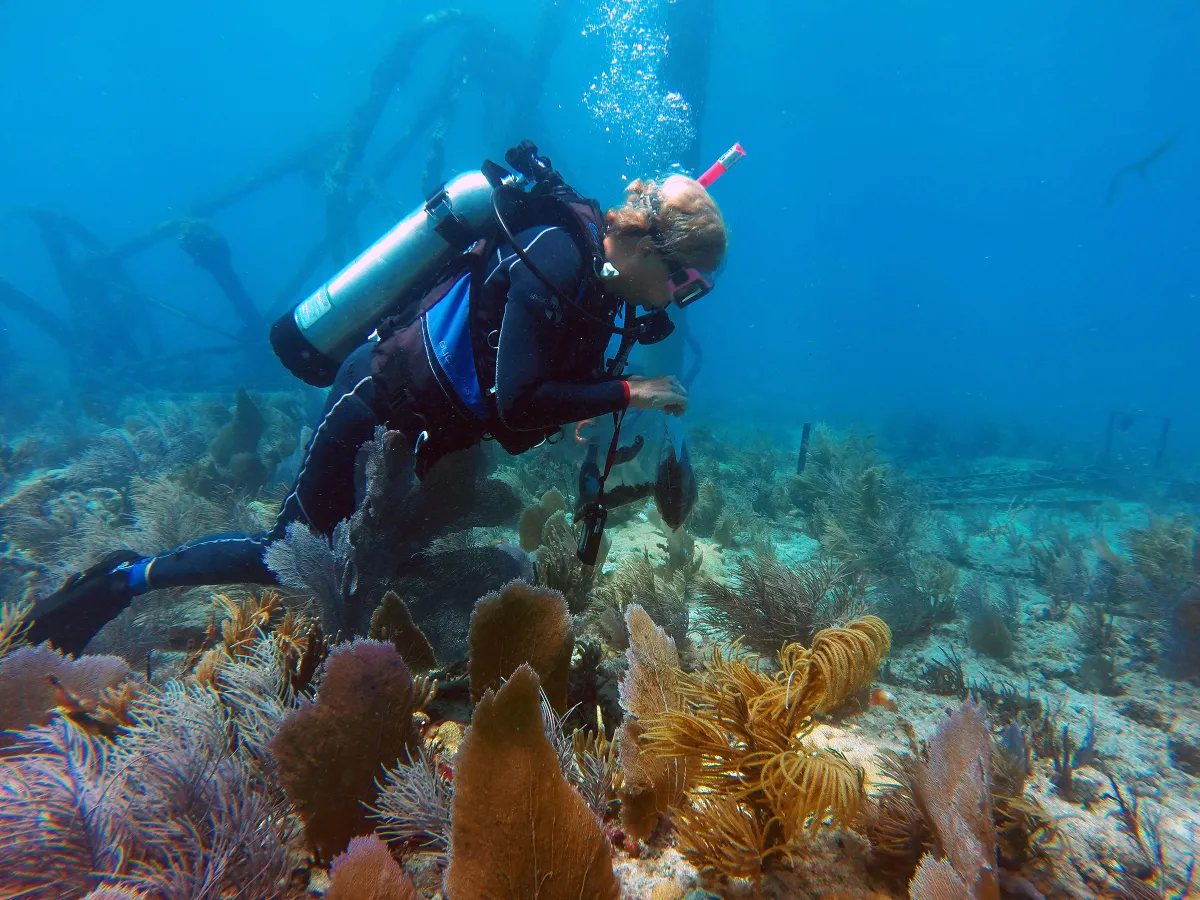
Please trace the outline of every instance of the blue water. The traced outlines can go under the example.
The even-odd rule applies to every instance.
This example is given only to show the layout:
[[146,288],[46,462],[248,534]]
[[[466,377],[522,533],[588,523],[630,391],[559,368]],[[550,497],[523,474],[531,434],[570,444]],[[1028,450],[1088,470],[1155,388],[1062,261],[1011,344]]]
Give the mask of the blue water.
[[[692,325],[705,347],[705,367],[694,387],[694,406],[710,414],[873,423],[917,412],[955,422],[1021,423],[1051,441],[1099,442],[1109,408],[1173,416],[1173,463],[1184,465],[1197,430],[1192,359],[1200,322],[1200,172],[1195,90],[1200,81],[1200,14],[1192,4],[1042,3],[779,4],[749,0],[719,4],[701,156],[708,160],[739,139],[751,155],[716,191],[734,236],[719,291],[696,309]],[[85,3],[8,0],[0,8],[0,210],[32,206],[70,214],[112,244],[131,237],[268,164],[320,132],[342,130],[392,37],[437,5],[363,1],[350,8],[302,2],[212,3],[187,8],[147,2]],[[583,36],[588,10],[581,4],[552,63],[539,109],[545,123],[536,137],[580,188],[609,204],[618,201],[629,148],[609,139],[582,99],[606,61],[603,39]],[[233,247],[235,268],[264,312],[323,226],[321,194],[292,178],[213,218]],[[130,262],[129,270],[145,290],[230,332],[238,324],[205,275],[168,240]],[[0,218],[0,276],[59,311],[64,301],[40,243],[24,218]],[[520,135],[486,130],[481,85],[472,83],[454,116],[445,171],[469,167]],[[423,76],[394,97],[369,151],[378,153],[445,68],[445,48],[430,48],[416,60]],[[62,373],[62,347],[0,310],[13,352],[46,374]],[[521,48],[528,47],[540,2],[474,8]],[[155,312],[164,354],[211,339],[177,317]],[[421,146],[385,188],[403,209],[420,199]],[[1110,177],[1175,134],[1175,145],[1144,174],[1125,177],[1112,204],[1105,203]],[[194,389],[237,378],[197,365]],[[361,221],[364,236],[384,230],[389,216],[374,209]]]
[[[124,273],[147,302],[138,315],[72,310],[35,220],[51,213],[110,247],[145,236],[316,140],[343,137],[389,46],[439,6],[423,0],[0,1],[0,702],[0,897],[81,897],[125,859],[124,843],[96,839],[128,819],[129,883],[157,899],[200,894],[154,886],[155,878],[207,876],[185,849],[211,839],[212,885],[247,898],[284,896],[272,879],[317,873],[287,829],[309,814],[290,786],[303,780],[360,816],[376,791],[348,776],[332,791],[312,772],[339,773],[350,751],[318,766],[309,750],[263,749],[311,685],[309,615],[333,642],[364,630],[369,612],[411,603],[443,666],[461,662],[475,599],[516,575],[567,591],[553,619],[555,680],[569,602],[580,640],[570,707],[612,729],[645,687],[615,689],[634,598],[678,639],[686,668],[727,638],[763,654],[872,608],[889,621],[895,642],[869,709],[829,747],[860,754],[960,728],[942,712],[970,693],[992,704],[993,724],[1034,749],[1003,839],[1051,821],[1029,844],[1099,893],[1100,864],[1155,873],[1157,887],[1130,880],[1121,896],[1182,896],[1200,829],[1200,734],[1195,689],[1200,642],[1200,412],[1195,401],[1200,317],[1200,6],[1183,0],[846,3],[717,0],[710,50],[680,62],[685,40],[661,26],[710,0],[567,0],[541,88],[513,101],[550,0],[458,4],[492,36],[489,56],[451,30],[413,52],[411,76],[392,89],[350,193],[437,92],[450,65],[465,53],[474,68],[447,120],[442,179],[533,137],[578,190],[614,206],[631,178],[665,173],[697,133],[699,167],[740,141],[750,155],[713,188],[733,237],[715,292],[686,313],[704,356],[684,422],[699,484],[687,526],[669,535],[660,510],[682,514],[691,477],[647,447],[607,482],[611,547],[595,570],[573,564],[576,493],[587,441],[607,447],[606,418],[535,454],[497,463],[485,495],[470,457],[413,487],[395,434],[369,447],[371,497],[329,549],[299,521],[266,554],[290,611],[248,673],[222,680],[235,657],[230,603],[240,603],[245,667],[252,611],[265,624],[280,596],[228,588],[142,593],[88,645],[126,660],[63,662],[48,649],[7,646],[22,608],[117,548],[144,559],[70,584],[72,628],[178,565],[247,549],[247,576],[261,546],[220,537],[163,564],[164,550],[229,529],[264,532],[289,494],[324,396],[286,373],[267,346],[266,329],[426,196],[427,133],[415,142],[358,221],[358,236],[288,293],[284,288],[326,230],[326,160],[209,215],[262,322],[249,332],[212,279],[179,248],[173,225],[127,258]],[[756,752],[778,746],[779,725],[764,742],[731,728],[721,775],[740,789],[712,810],[751,809],[768,844],[791,817],[799,782],[841,805],[853,781]],[[342,646],[362,682],[327,675],[317,693],[341,735],[402,732],[397,684],[410,678],[392,644]],[[798,764],[817,756],[804,703],[832,713],[826,668],[777,673]],[[810,875],[857,878],[919,820],[907,817],[876,835],[874,857],[837,838],[795,854]],[[918,797],[903,807],[982,839],[984,750],[947,817]],[[13,757],[7,732],[67,717],[107,738]],[[868,685],[883,649],[882,625],[868,623],[870,654],[843,634],[820,651]],[[681,828],[630,860],[634,831],[606,828],[628,888]],[[451,696],[439,713],[433,779],[449,779],[450,738],[471,714]],[[352,774],[398,763],[399,744],[354,738]],[[95,664],[142,696],[131,720],[87,673]],[[40,328],[14,312],[7,283],[74,327]],[[1141,825],[1119,822],[1110,790],[1140,797]],[[661,413],[629,416],[626,433],[662,440]],[[704,98],[671,81],[685,64],[710,74]],[[557,780],[515,741],[497,758]],[[443,845],[470,816],[441,796]],[[816,421],[807,470],[794,476],[801,424]],[[1052,881],[1051,871],[1003,852],[997,865]],[[1167,853],[1140,861],[1117,824]],[[532,834],[539,829],[496,818],[477,833]],[[329,860],[351,837],[320,847],[323,814],[305,838]],[[660,346],[635,361],[651,375],[670,353]],[[671,653],[630,650],[648,673]],[[762,725],[778,694],[745,703]],[[1096,470],[1109,426],[1115,466]],[[316,735],[313,752],[342,754],[337,741]],[[642,674],[667,699],[673,676]],[[648,751],[646,740],[620,752],[625,766]],[[822,888],[804,896],[865,896],[865,891]],[[616,482],[643,504],[616,508]],[[506,648],[548,645],[522,632]],[[304,663],[284,649],[305,635]],[[876,448],[847,427],[880,433]],[[783,667],[815,664],[785,652]],[[176,676],[190,687],[155,692]]]

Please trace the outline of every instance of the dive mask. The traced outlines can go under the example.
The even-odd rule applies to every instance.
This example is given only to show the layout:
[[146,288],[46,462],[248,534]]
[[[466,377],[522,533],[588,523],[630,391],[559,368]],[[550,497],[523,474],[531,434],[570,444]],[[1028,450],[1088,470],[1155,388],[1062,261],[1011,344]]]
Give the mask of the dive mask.
[[667,286],[673,303],[682,309],[714,290],[713,273],[703,273],[699,269],[685,266],[669,255],[662,233],[657,223],[661,206],[661,198],[655,194],[650,200],[651,219],[648,231],[650,238],[669,272]]
[[695,268],[682,266],[664,256],[664,260],[670,268],[668,287],[672,300],[678,307],[683,308],[705,296],[713,290],[714,284],[711,273],[706,275]]

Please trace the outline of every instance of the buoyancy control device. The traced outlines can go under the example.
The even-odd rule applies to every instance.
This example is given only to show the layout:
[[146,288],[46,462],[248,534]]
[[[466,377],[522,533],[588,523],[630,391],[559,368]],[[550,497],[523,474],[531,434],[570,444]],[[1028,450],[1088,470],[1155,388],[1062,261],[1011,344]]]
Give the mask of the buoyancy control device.
[[[511,171],[490,161],[447,182],[342,270],[274,323],[269,336],[276,355],[293,374],[317,388],[330,386],[343,360],[385,320],[416,319],[424,295],[471,246],[483,239],[512,241],[512,232],[500,211],[501,201],[537,194],[548,197],[564,186],[561,178],[533,143],[526,141],[504,154]],[[665,338],[672,326],[663,310],[642,316],[619,328],[586,312],[571,298],[565,298],[573,310],[592,325],[645,344]],[[518,247],[514,248],[537,278],[546,281]]]
[[326,283],[275,322],[269,336],[277,356],[294,375],[317,387],[329,387],[346,356],[363,343],[381,320],[399,312],[405,301],[420,302],[412,288],[463,251],[482,233],[495,227],[492,194],[495,186],[483,171],[464,172],[445,184]]

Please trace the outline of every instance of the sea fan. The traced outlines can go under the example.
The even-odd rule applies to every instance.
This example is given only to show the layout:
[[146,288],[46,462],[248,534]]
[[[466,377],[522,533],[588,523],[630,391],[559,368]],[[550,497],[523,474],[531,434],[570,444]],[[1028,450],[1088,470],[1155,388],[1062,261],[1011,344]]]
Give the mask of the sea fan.
[[120,874],[126,866],[130,837],[125,824],[127,817],[109,786],[111,744],[88,734],[68,720],[56,717],[46,726],[22,732],[12,753],[0,763],[0,841],[4,862],[0,876],[0,896],[19,896],[25,900],[53,900],[84,895],[108,875]]
[[790,567],[783,561],[767,554],[753,558],[743,557],[737,560],[732,583],[703,579],[698,588],[702,622],[727,634],[739,636],[749,648],[764,653],[771,653],[791,641],[808,642],[819,628],[841,624],[866,610],[867,579],[847,565],[825,558],[797,567]]
[[[230,717],[230,725],[236,731],[241,757],[261,778],[263,783],[276,790],[276,761],[268,746],[281,726],[285,713],[295,705],[288,674],[284,669],[277,639],[273,636],[260,636],[248,654],[241,659],[223,663],[217,672],[216,690]],[[280,791],[277,798],[282,801],[283,797]]]
[[234,886],[243,898],[271,897],[287,863],[283,844],[287,834],[281,833],[282,810],[272,797],[262,792],[252,766],[239,750],[231,750],[230,717],[217,692],[204,686],[172,682],[163,692],[146,696],[132,709],[134,724],[119,738],[113,767],[145,858],[134,870],[134,883],[171,898],[218,898]]
[[303,523],[295,522],[288,525],[284,539],[272,542],[265,551],[264,560],[282,585],[307,592],[318,602],[323,629],[329,635],[349,634],[353,623],[346,621],[347,600],[357,590],[357,569],[351,544],[349,522],[344,520],[335,527],[331,541],[311,531]]

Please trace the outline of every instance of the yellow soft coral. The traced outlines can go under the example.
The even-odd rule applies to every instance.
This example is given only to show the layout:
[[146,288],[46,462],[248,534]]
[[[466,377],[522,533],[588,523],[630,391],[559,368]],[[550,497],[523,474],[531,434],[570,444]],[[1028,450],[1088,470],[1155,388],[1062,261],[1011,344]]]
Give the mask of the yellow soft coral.
[[773,859],[788,858],[805,831],[814,832],[827,824],[846,825],[856,817],[862,792],[862,773],[839,753],[807,745],[817,715],[834,710],[869,683],[890,647],[891,633],[883,621],[869,615],[844,627],[819,631],[810,650],[794,643],[780,650],[780,670],[772,675],[762,673],[759,659],[740,650],[714,649],[700,674],[675,673],[683,708],[670,706],[658,715],[642,717],[641,748],[648,756],[688,761],[688,802],[674,812],[681,851],[698,867],[732,877],[756,877]]
[[21,643],[24,633],[31,623],[28,617],[33,605],[32,599],[28,599],[20,602],[0,604],[0,658]]

